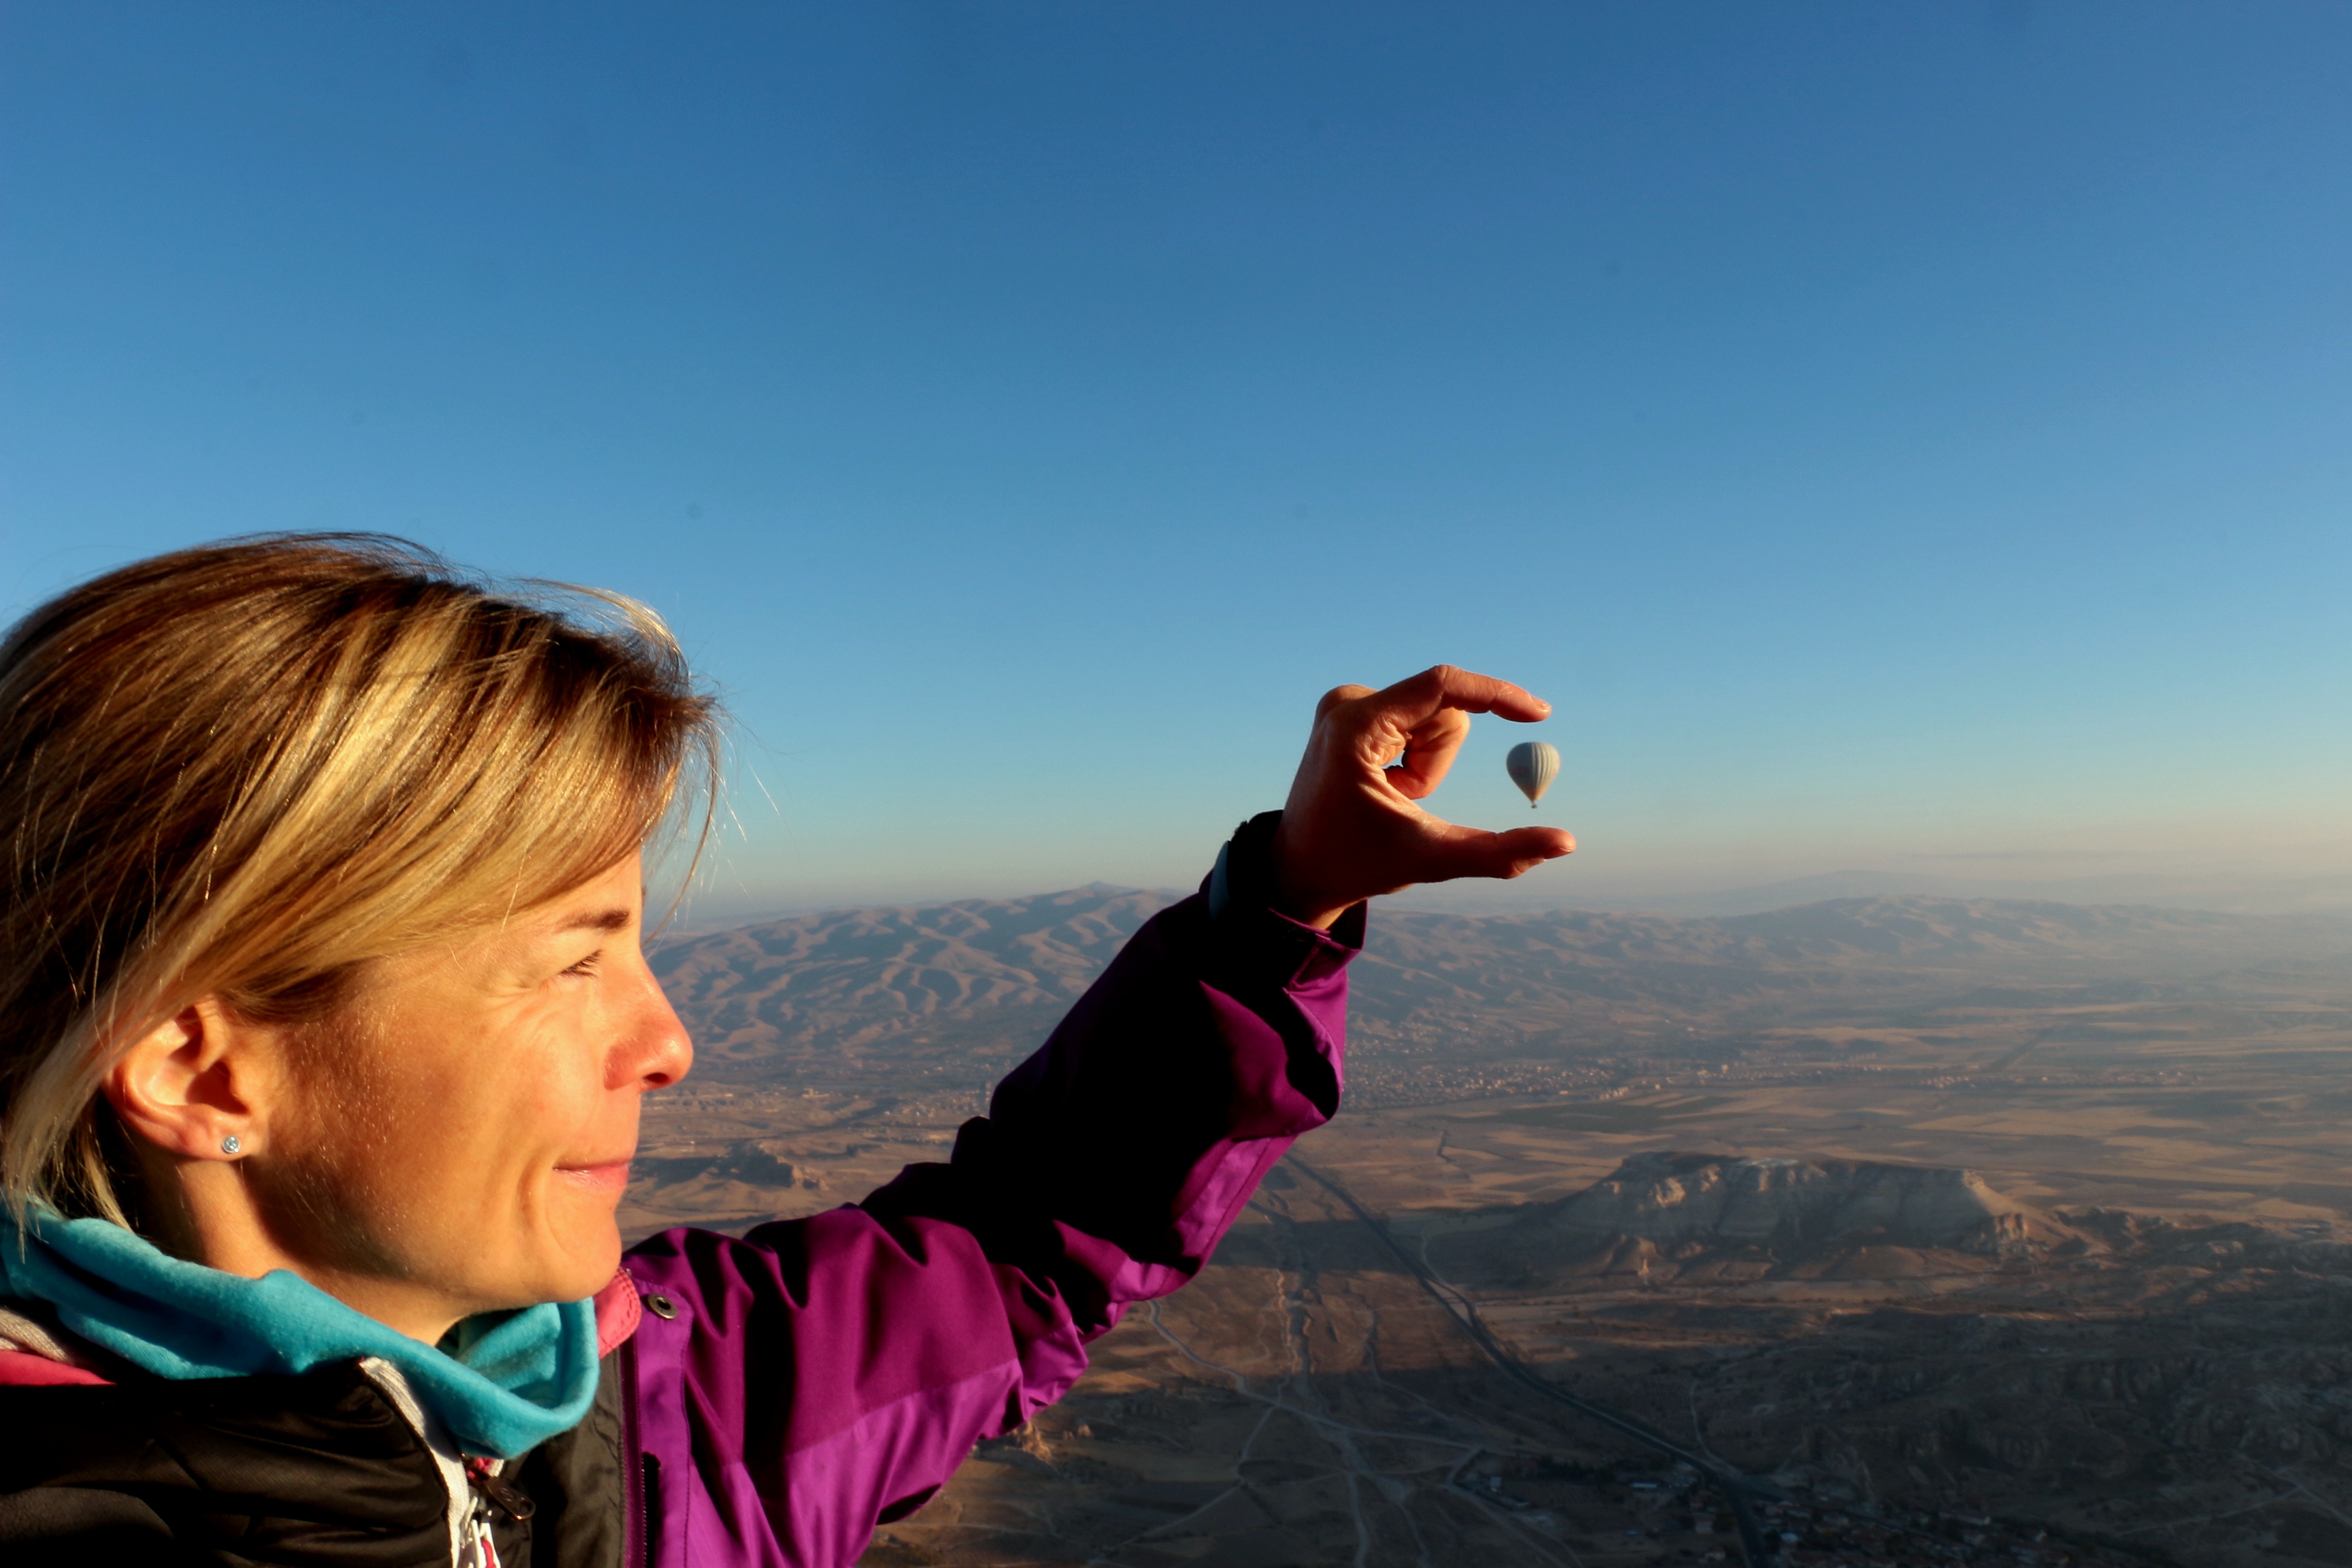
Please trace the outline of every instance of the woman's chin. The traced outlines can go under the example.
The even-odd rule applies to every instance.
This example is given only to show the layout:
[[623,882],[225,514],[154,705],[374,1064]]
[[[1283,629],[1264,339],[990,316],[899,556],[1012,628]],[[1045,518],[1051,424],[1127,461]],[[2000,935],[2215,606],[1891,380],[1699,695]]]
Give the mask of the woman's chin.
[[545,1214],[549,1235],[562,1260],[558,1266],[565,1289],[554,1299],[577,1300],[601,1289],[619,1268],[622,1246],[615,1211],[626,1180],[626,1164],[575,1170],[560,1168],[552,1174]]
[[617,1226],[607,1215],[599,1224],[578,1220],[563,1228],[560,1257],[550,1258],[538,1292],[539,1300],[576,1300],[591,1297],[611,1281],[621,1264],[622,1244]]

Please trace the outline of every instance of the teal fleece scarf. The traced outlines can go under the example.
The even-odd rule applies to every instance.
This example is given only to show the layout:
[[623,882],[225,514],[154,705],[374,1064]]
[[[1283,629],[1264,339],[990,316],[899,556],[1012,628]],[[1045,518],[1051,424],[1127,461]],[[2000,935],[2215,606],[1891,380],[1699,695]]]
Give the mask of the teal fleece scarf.
[[400,1367],[419,1400],[443,1421],[467,1451],[509,1458],[576,1425],[591,1406],[598,1381],[597,1331],[592,1302],[552,1303],[468,1319],[436,1348],[410,1338],[355,1310],[289,1271],[276,1270],[257,1280],[171,1258],[142,1238],[110,1222],[37,1210],[23,1230],[0,1213],[0,1294],[48,1302],[67,1330],[149,1372],[169,1379],[199,1379],[267,1373],[297,1374],[323,1364],[375,1355]]

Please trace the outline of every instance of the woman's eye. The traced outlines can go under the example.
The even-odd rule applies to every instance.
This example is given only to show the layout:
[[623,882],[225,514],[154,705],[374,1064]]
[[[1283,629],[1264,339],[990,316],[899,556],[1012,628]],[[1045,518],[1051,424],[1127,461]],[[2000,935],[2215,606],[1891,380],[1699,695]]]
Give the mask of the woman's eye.
[[562,971],[563,974],[580,976],[592,976],[596,973],[602,955],[601,951],[588,955]]

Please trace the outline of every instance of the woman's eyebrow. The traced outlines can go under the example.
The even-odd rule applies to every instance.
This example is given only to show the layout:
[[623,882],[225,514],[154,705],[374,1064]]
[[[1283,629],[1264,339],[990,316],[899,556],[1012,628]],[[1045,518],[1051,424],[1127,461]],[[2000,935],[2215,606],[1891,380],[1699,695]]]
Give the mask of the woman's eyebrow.
[[635,918],[634,910],[616,907],[601,910],[584,911],[563,921],[556,930],[561,932],[586,930],[614,931],[626,928]]

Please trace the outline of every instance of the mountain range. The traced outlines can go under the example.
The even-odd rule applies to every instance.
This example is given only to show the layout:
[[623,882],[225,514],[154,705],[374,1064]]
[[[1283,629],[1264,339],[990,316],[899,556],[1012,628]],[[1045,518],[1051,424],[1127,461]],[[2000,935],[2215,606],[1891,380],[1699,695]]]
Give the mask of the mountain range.
[[[2352,919],[2335,916],[2246,916],[2196,910],[1909,896],[1841,899],[1757,914],[1694,918],[1601,911],[1472,916],[1375,906],[1364,956],[1352,968],[1351,1035],[1364,1052],[1425,1050],[1441,1044],[1483,1051],[1657,1047],[1683,1037],[1713,1041],[1861,1005],[1984,995],[2023,987],[2182,992],[2225,984],[2231,973],[2334,964],[2352,955]],[[723,931],[674,936],[654,948],[653,966],[695,1034],[706,1078],[788,1074],[805,1081],[985,1082],[1033,1047],[1168,894],[1092,886],[1029,898],[803,915]]]

